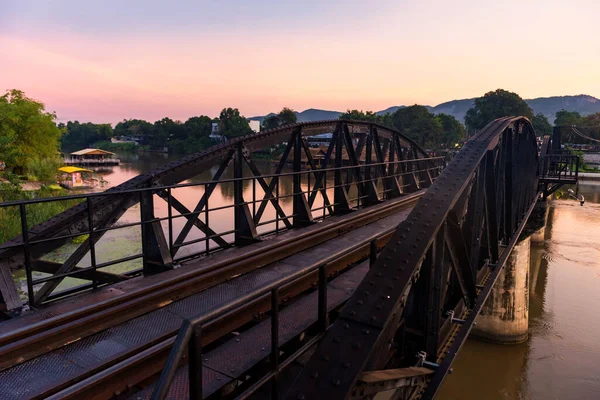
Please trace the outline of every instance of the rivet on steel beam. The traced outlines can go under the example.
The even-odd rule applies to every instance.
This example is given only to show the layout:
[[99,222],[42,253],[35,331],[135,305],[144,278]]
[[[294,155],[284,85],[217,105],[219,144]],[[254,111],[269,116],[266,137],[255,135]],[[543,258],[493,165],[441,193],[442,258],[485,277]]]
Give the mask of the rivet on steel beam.
[[333,380],[331,381],[332,385],[336,386],[340,386],[341,383],[340,380]]
[[370,294],[370,292],[366,290],[364,292],[363,290],[363,294],[366,296],[369,296]]
[[329,361],[330,359],[331,358],[327,355],[324,355],[321,357],[322,361]]
[[349,324],[348,323],[344,323],[343,326],[344,329],[349,329]]
[[333,338],[333,340],[335,343],[339,343],[341,340],[342,339],[338,336],[337,336]]
[[352,316],[355,316],[356,315],[356,311],[352,310],[348,313]]
[[364,334],[368,334],[370,333],[369,329],[365,328],[360,331]]
[[359,305],[361,305],[365,303],[361,300],[358,300],[357,303]]
[[352,348],[355,349],[359,349],[363,346],[358,342],[355,342],[352,344]]
[[345,368],[349,368],[351,366],[350,362],[347,361],[343,363],[343,367]]

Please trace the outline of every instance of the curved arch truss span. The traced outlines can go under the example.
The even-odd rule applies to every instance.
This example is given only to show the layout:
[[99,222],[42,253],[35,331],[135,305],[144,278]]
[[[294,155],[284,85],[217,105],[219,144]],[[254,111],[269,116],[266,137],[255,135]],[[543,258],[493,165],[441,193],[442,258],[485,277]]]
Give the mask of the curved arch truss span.
[[[397,388],[397,398],[433,397],[449,368],[453,358],[468,334],[473,321],[518,237],[529,214],[539,195],[537,171],[538,153],[535,135],[530,121],[523,117],[509,117],[493,121],[467,143],[428,190],[396,232],[342,311],[339,317],[329,329],[287,395],[288,399],[328,398],[332,399],[369,398],[385,384],[387,389]],[[393,369],[398,377],[382,379],[374,386],[365,371],[378,371]]]
[[[273,231],[305,226],[330,215],[344,213],[410,192],[430,186],[444,166],[443,159],[430,157],[416,143],[399,132],[380,125],[362,121],[335,120],[294,124],[230,140],[140,175],[104,192],[90,195],[75,196],[81,203],[56,216],[27,230],[26,234],[0,245],[0,271],[9,278],[11,268],[26,266],[28,273],[28,294],[30,304],[37,305],[47,301],[64,277],[73,276],[89,280],[93,271],[93,286],[124,278],[98,273],[98,269],[116,261],[98,263],[95,259],[95,244],[108,232],[123,223],[118,220],[139,203],[137,229],[141,228],[141,253],[130,258],[143,258],[143,273],[155,273],[168,268],[179,259],[193,257],[229,247],[248,244]],[[87,235],[80,246],[61,263],[43,261],[42,256],[64,245],[79,235]],[[193,207],[176,197],[183,183],[202,173],[210,173],[212,178],[205,182],[184,184],[199,187]],[[18,308],[21,304],[16,290],[0,287],[0,293],[7,309]],[[216,211],[223,213],[231,212],[232,228],[227,229],[209,222]],[[255,161],[255,154],[272,154],[273,150],[281,153],[274,163],[267,166]],[[39,280],[32,279],[32,270],[53,274],[54,278]],[[156,202],[168,207],[168,216],[158,216]],[[291,189],[282,187],[280,181],[292,181]],[[85,258],[91,266],[82,268],[77,265]],[[222,191],[220,200],[215,199],[214,193]],[[28,204],[13,204],[26,210]],[[33,290],[37,283],[41,288]]]

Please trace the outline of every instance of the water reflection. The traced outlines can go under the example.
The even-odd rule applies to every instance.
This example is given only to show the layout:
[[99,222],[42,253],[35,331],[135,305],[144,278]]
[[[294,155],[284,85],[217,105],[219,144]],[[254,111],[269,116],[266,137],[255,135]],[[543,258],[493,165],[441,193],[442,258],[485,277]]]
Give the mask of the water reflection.
[[469,339],[454,364],[454,373],[448,376],[438,398],[444,400],[497,399],[568,399],[572,398],[595,399],[600,397],[600,320],[597,316],[597,306],[600,302],[600,205],[600,185],[584,183],[578,189],[586,198],[586,205],[582,207],[574,200],[556,200],[551,203],[544,241],[538,244],[532,243],[530,275],[530,339],[522,345],[495,345]]

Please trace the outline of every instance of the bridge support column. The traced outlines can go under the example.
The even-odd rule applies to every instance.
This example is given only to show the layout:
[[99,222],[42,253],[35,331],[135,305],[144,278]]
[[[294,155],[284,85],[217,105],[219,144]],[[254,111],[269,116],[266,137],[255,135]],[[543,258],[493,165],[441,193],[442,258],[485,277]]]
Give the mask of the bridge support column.
[[514,344],[526,341],[528,337],[529,293],[529,275],[531,238],[527,237],[515,246],[497,280],[493,289],[476,321],[473,331],[473,336],[492,342],[506,344]]
[[546,226],[548,218],[549,210],[547,206],[547,200],[542,201],[538,201],[529,219],[529,223],[534,222],[534,229],[531,235],[531,239],[532,243],[543,243],[545,239]]

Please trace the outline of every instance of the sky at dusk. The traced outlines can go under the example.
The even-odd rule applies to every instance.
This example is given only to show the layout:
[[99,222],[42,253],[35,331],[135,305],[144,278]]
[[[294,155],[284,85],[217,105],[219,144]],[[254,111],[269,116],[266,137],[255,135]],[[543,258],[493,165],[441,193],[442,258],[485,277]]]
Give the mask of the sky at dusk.
[[154,121],[165,116],[182,120],[194,115],[216,116],[223,107],[238,107],[245,116],[263,115],[287,106],[300,111],[307,108],[380,110],[394,105],[425,104],[434,105],[453,99],[475,97],[499,87],[516,92],[525,98],[586,93],[600,98],[600,0],[372,0],[368,1],[208,0],[116,0],[0,0],[0,90],[16,88],[45,103],[47,109],[56,112],[60,121],[72,120],[115,123],[125,118],[140,118]]

